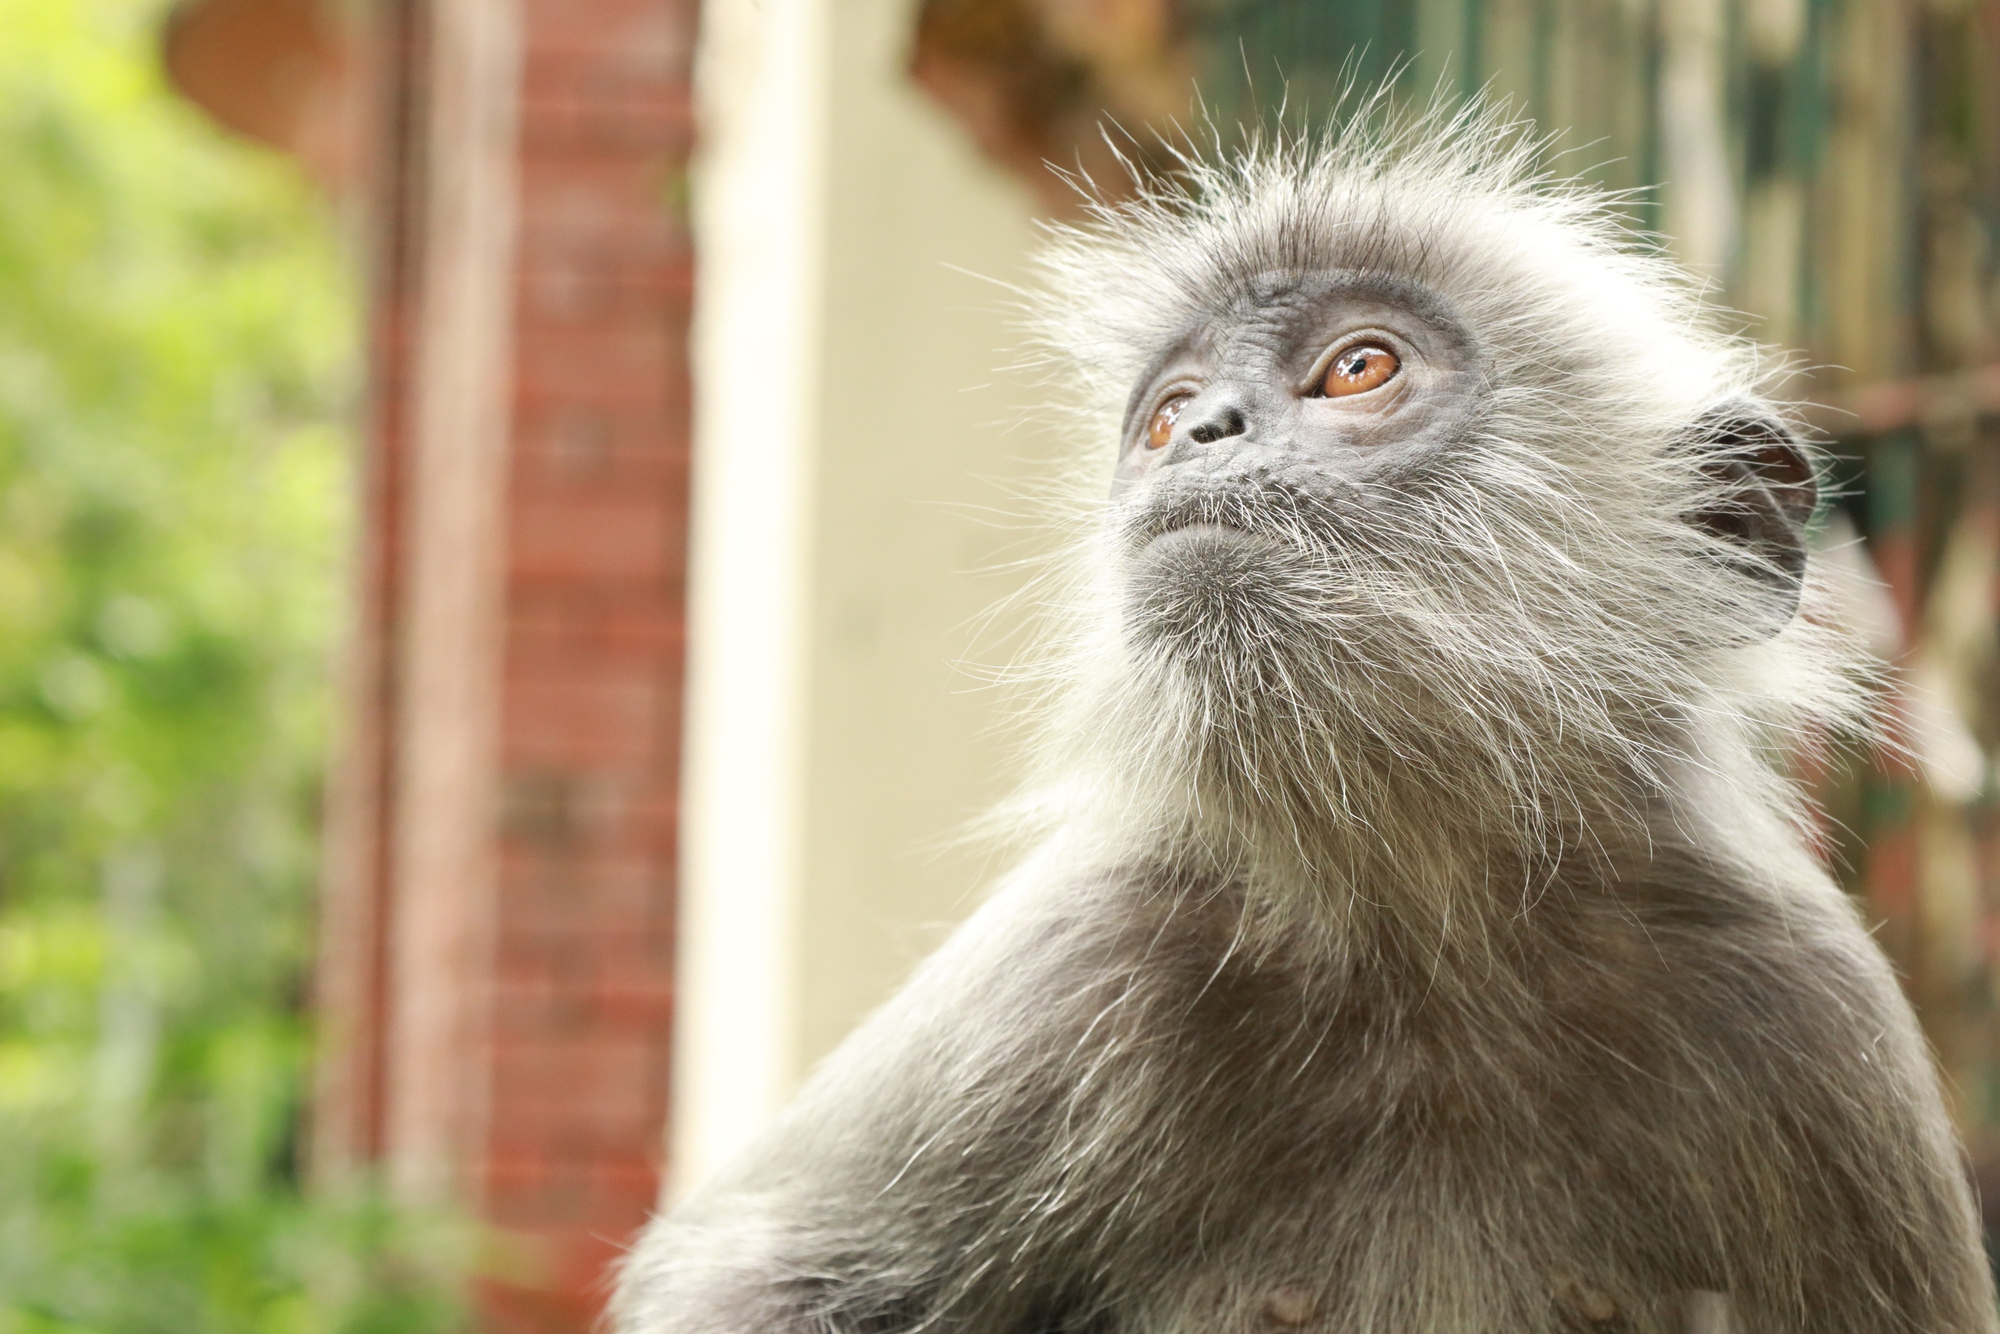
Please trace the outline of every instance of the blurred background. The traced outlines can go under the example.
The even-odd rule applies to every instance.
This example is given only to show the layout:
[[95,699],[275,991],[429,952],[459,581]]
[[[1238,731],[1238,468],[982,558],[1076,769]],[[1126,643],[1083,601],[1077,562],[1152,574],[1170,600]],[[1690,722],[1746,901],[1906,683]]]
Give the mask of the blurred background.
[[1627,192],[1634,228],[1660,235],[1755,337],[1790,350],[1842,472],[1821,545],[1875,580],[1850,614],[1901,673],[1909,759],[1860,754],[1822,774],[1828,849],[1899,963],[1945,1068],[1976,1168],[2000,1201],[2000,638],[2000,0],[0,0],[0,1144],[0,1332],[588,1330],[619,1251],[656,1201],[712,1171],[974,901],[996,864],[960,831],[1007,788],[1018,721],[989,681],[1025,624],[1010,596],[1047,540],[1026,497],[1067,445],[1012,362],[1007,296],[1044,220],[1078,205],[1049,162],[1120,181],[1099,126],[1114,122],[1143,159],[1203,101],[1215,122],[1324,119],[1347,72],[1417,99],[1489,91],[1556,135],[1552,166]]

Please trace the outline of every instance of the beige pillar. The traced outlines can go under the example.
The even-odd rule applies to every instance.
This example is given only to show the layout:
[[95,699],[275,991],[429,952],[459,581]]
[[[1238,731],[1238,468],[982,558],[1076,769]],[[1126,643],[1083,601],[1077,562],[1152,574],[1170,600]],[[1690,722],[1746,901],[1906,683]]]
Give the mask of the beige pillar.
[[1005,292],[971,274],[1015,280],[1033,240],[1031,203],[904,74],[913,15],[907,0],[716,0],[705,8],[700,77],[706,139],[697,181],[696,479],[685,824],[672,1170],[675,1190],[705,1177],[767,1119],[802,1077],[975,901],[993,867],[952,837],[1005,790],[1009,737],[1000,701],[964,660],[995,662],[1007,649],[973,624],[1016,580],[980,572],[1027,553],[1036,541],[992,516],[1052,452],[1049,441],[1021,424],[1033,391],[995,370],[1010,358]]
[[510,0],[442,0],[433,7],[431,173],[416,397],[413,501],[405,540],[410,545],[410,618],[402,659],[407,703],[396,796],[402,837],[392,872],[397,916],[393,950],[388,1157],[391,1175],[406,1194],[449,1199],[461,1186],[456,1167],[481,1134],[485,1095],[480,1027],[489,981],[501,603],[502,510],[508,469],[512,357],[510,319],[518,190],[514,170],[520,54],[519,18]]

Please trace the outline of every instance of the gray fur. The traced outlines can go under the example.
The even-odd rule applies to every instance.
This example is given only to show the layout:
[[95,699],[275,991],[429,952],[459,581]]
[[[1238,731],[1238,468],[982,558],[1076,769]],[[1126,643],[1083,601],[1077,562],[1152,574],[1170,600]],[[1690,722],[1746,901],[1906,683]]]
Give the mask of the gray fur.
[[[1834,630],[1798,530],[1811,497],[1744,451],[1788,444],[1755,348],[1720,332],[1676,270],[1631,246],[1603,199],[1539,179],[1520,129],[1469,111],[1211,156],[1051,239],[1037,336],[1102,448],[1077,474],[1094,492],[1116,471],[1114,500],[1078,506],[1033,783],[1010,815],[1035,848],[967,925],[818,1071],[779,1122],[738,1165],[648,1231],[625,1269],[614,1313],[626,1334],[1192,1334],[1304,1327],[1348,1334],[1521,1334],[1584,1329],[1762,1334],[2000,1330],[1960,1161],[1924,1044],[1887,964],[1807,846],[1807,813],[1780,754],[1862,720],[1867,667]],[[1392,324],[1409,343],[1409,387],[1385,414],[1301,417],[1274,385],[1342,319]],[[1152,385],[1180,359],[1208,395],[1244,394],[1245,429],[1135,455]]]

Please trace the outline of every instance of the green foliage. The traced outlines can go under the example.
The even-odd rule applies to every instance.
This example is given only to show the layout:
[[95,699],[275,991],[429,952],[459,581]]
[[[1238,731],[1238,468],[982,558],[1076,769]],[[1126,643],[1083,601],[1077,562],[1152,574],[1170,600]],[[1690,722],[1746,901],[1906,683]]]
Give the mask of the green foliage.
[[454,1314],[425,1257],[433,1240],[368,1199],[308,1200],[297,1186],[295,1133],[308,1052],[299,1000],[306,971],[330,636],[340,614],[356,320],[348,271],[324,203],[276,156],[226,139],[165,89],[155,65],[161,0],[0,0],[0,1145],[0,1332],[425,1331],[450,1325]]

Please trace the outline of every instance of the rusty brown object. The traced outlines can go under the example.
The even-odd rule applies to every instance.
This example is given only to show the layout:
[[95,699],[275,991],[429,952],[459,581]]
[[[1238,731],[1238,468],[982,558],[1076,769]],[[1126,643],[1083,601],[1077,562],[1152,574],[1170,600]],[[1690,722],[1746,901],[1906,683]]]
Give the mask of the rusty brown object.
[[227,129],[295,156],[312,176],[332,188],[347,185],[356,167],[354,119],[351,94],[354,66],[347,34],[316,0],[186,0],[171,12],[163,34],[163,56],[168,77],[177,90]]
[[1945,374],[1873,382],[1821,395],[1808,412],[1808,420],[1815,428],[1834,438],[1862,438],[1909,430],[1969,427],[2000,417],[2000,361]]
[[1129,188],[1130,173],[1121,156],[1148,171],[1166,160],[1158,136],[1189,116],[1193,101],[1189,58],[1165,0],[1118,0],[1086,7],[1071,0],[926,0],[919,13],[909,69],[916,82],[964,124],[984,152],[1025,181],[1049,211],[1062,215],[1077,211],[1083,198],[1064,174],[1080,173],[1112,197]]

